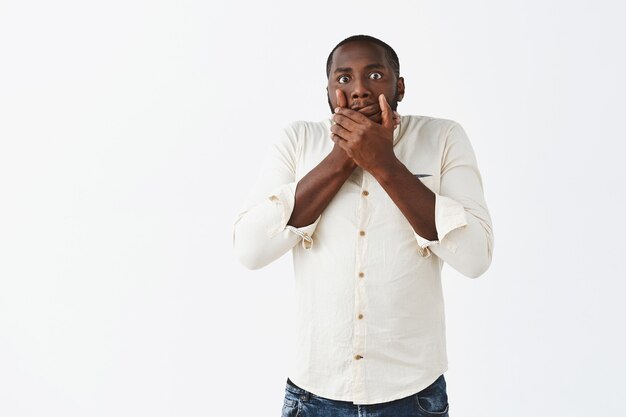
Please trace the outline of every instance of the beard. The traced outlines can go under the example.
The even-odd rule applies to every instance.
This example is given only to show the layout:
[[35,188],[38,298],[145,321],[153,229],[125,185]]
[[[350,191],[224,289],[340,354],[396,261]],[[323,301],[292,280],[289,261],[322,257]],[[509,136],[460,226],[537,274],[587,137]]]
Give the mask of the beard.
[[[393,99],[389,102],[392,111],[397,111],[398,102],[397,97],[398,99],[398,89],[396,85],[393,95]],[[331,102],[329,93],[327,88],[327,99],[331,114],[334,114],[334,108]]]

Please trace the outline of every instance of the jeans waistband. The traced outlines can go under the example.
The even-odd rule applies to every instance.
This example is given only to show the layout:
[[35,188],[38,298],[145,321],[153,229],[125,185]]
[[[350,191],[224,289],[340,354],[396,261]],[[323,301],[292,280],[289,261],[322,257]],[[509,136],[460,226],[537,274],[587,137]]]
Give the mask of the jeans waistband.
[[292,392],[298,394],[303,394],[307,392],[303,389],[299,387],[288,378],[287,379],[287,385],[288,385],[287,389],[288,389]]
[[[310,396],[315,396],[315,395],[301,388],[294,383],[287,377],[287,384],[285,389],[297,395],[306,396],[307,401]],[[421,391],[420,392],[426,391],[436,385],[440,385],[445,393],[446,388],[446,384],[443,373],[428,387]],[[332,400],[330,401],[346,402],[338,400]],[[323,396],[318,398],[324,398]]]

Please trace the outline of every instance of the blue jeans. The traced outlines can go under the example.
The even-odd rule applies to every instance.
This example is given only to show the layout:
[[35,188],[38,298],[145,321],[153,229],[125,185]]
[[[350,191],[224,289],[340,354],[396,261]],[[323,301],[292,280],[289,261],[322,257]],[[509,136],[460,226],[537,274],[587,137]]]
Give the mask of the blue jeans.
[[446,382],[442,374],[428,387],[417,393],[404,398],[383,403],[364,405],[357,405],[347,401],[332,400],[317,396],[307,391],[292,385],[288,382],[285,389],[284,405],[282,411],[282,417],[448,417],[448,399],[446,389]]

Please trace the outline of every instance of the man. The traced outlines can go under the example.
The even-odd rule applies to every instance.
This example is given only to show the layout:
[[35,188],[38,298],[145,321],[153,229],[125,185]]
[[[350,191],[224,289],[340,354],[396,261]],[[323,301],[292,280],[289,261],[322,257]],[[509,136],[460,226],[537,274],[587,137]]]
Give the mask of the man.
[[493,242],[491,223],[473,150],[461,126],[453,121],[420,116],[393,116],[405,93],[404,78],[400,77],[398,55],[384,42],[362,34],[344,40],[335,47],[327,60],[328,100],[334,115],[324,122],[296,122],[289,126],[274,146],[257,185],[234,224],[234,245],[239,260],[250,269],[260,268],[292,249],[295,273],[296,319],[295,334],[296,352],[286,384],[283,416],[448,416],[448,403],[444,373],[447,368],[443,295],[440,274],[444,261],[468,277],[479,277],[490,265]]

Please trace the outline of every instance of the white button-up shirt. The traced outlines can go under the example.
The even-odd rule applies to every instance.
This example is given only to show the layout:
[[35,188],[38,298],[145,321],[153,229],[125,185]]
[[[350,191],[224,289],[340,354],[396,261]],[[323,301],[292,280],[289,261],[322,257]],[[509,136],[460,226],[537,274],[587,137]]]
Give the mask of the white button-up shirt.
[[401,122],[394,132],[394,151],[398,159],[435,194],[435,220],[439,241],[430,241],[418,235],[385,191],[369,173],[357,167],[314,224],[299,228],[286,225],[293,211],[296,183],[329,154],[334,144],[330,137],[331,119],[318,122],[297,122],[287,127],[272,149],[255,186],[235,222],[233,236],[236,254],[241,263],[251,269],[260,268],[292,250],[295,274],[295,349],[288,376],[296,385],[321,397],[361,404],[381,403],[409,396],[425,388],[447,369],[444,306],[440,274],[444,261],[468,277],[477,277],[487,269],[491,261],[493,242],[491,221],[484,199],[481,179],[472,147],[462,127],[454,121],[420,116],[401,116]]

